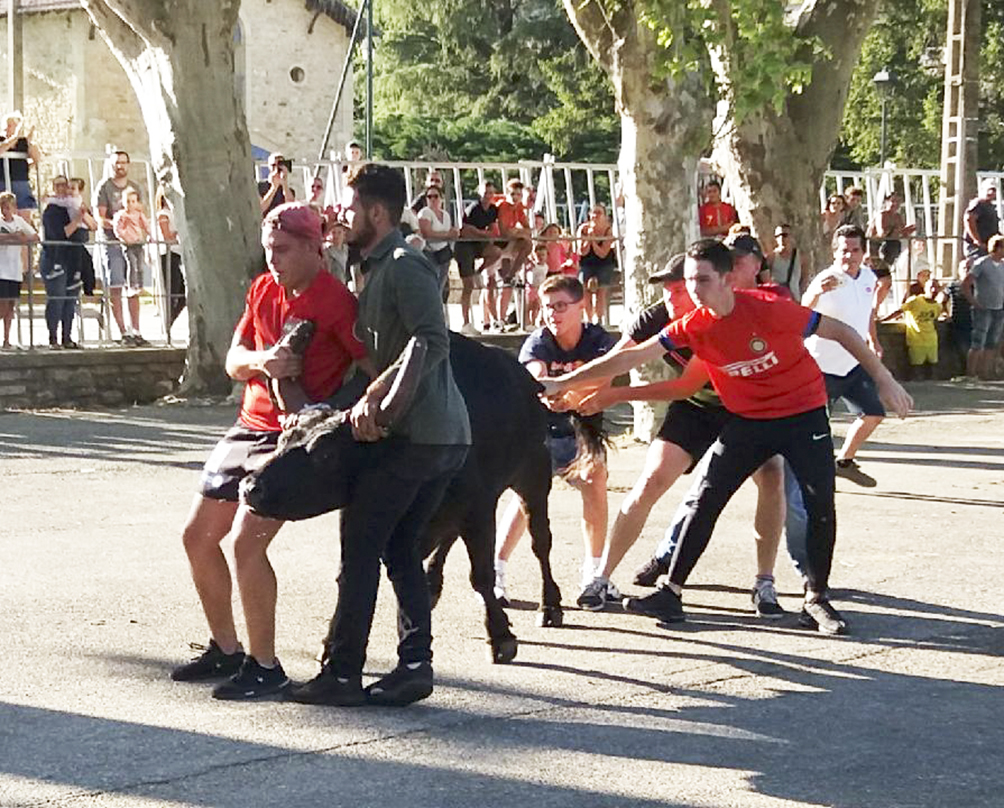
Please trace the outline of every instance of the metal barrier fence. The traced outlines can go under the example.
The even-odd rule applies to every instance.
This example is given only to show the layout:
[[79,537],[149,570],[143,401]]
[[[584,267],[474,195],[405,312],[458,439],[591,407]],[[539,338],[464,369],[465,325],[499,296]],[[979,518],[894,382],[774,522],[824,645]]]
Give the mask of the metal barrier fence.
[[[827,171],[820,192],[821,210],[825,209],[828,196],[832,193],[842,194],[853,185],[864,190],[863,206],[870,221],[881,208],[885,195],[894,189],[902,194],[904,215],[907,224],[916,226],[916,235],[926,241],[927,259],[932,267],[938,266],[937,245],[951,237],[940,235],[938,216],[938,202],[940,190],[940,172],[936,170],[888,167],[867,169],[859,172]],[[996,188],[996,205],[998,216],[1004,222],[1004,172],[977,172],[977,186],[989,179]],[[943,275],[951,274],[954,268],[942,268]]]
[[[3,245],[0,249],[26,249],[21,295],[14,310],[14,334],[18,347],[30,349],[51,344],[47,320],[49,305],[69,301],[74,303],[73,323],[70,335],[63,334],[61,328],[57,328],[61,343],[68,339],[79,344],[102,347],[117,344],[113,337],[113,296],[102,271],[101,251],[108,245],[121,248],[127,245],[101,239],[85,244],[69,241],[44,240],[26,245]],[[131,326],[147,324],[137,330],[156,341],[169,346],[187,343],[187,322],[176,314],[184,306],[184,287],[176,288],[172,270],[169,242],[151,240],[144,245],[143,284],[141,289],[122,291],[122,305],[125,310],[130,296],[140,299],[140,323],[131,323],[129,311],[123,311],[124,322]],[[68,294],[50,294],[41,271],[41,249],[67,247],[86,251],[94,267],[95,281],[94,295],[83,295],[81,278],[77,275],[72,285],[75,291]]]

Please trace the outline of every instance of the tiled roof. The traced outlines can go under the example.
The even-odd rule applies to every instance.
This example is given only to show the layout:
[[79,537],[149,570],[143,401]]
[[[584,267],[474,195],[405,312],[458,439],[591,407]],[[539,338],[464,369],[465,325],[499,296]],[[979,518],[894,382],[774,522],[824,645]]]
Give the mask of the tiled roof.
[[[77,0],[19,0],[18,7],[21,13],[57,11],[76,9],[82,9],[81,3]],[[4,0],[0,6],[0,16],[6,16],[9,6],[8,0]]]

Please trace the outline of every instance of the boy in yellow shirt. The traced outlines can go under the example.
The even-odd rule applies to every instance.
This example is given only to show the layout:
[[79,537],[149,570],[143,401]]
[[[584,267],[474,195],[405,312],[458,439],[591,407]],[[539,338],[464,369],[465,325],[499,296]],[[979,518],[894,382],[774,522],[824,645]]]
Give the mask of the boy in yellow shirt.
[[936,280],[932,276],[925,285],[924,293],[911,296],[903,304],[900,309],[884,318],[883,321],[890,320],[903,314],[906,326],[905,334],[911,377],[932,378],[934,369],[938,362],[938,338],[935,324],[943,312],[943,307],[937,299],[940,289]]

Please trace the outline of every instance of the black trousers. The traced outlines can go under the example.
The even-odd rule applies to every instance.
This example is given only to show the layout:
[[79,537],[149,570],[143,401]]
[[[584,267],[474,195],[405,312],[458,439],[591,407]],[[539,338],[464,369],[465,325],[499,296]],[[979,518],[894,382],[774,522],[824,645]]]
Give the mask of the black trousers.
[[325,644],[325,669],[339,677],[353,677],[362,674],[380,579],[380,562],[384,562],[398,602],[399,663],[432,661],[431,604],[420,545],[426,529],[456,471],[463,465],[468,447],[404,444],[398,452],[374,452],[375,465],[361,473],[351,488],[349,505],[341,511],[341,562],[337,603]]
[[790,465],[800,484],[808,517],[806,573],[809,589],[820,594],[825,593],[831,568],[836,532],[834,497],[835,475],[832,438],[825,407],[797,415],[769,420],[757,420],[736,416],[724,426],[716,442],[712,445],[705,475],[695,498],[686,503],[688,512],[684,521],[677,551],[671,561],[669,573],[671,583],[683,585],[707,546],[718,518],[727,503],[745,480],[774,454],[781,454]]

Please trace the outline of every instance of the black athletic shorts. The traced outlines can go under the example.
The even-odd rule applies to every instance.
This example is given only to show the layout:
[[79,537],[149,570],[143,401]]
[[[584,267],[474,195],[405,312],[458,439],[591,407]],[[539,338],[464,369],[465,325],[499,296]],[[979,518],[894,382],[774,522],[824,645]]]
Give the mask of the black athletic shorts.
[[670,402],[662,425],[658,433],[657,438],[677,445],[691,456],[692,461],[686,472],[690,472],[718,437],[723,426],[734,416],[723,407],[701,407],[688,400]]
[[824,379],[828,398],[831,404],[838,399],[842,400],[852,414],[859,416],[877,416],[884,417],[886,413],[878,394],[874,381],[861,365],[857,365],[851,372],[844,376],[824,374]]
[[281,432],[252,430],[238,423],[229,429],[213,450],[201,473],[198,491],[201,495],[209,499],[237,502],[239,498],[238,488],[241,480],[247,475],[260,468],[275,450]]
[[454,253],[458,267],[458,271],[461,278],[474,276],[479,270],[475,267],[477,259],[483,255],[487,242],[481,241],[477,241],[465,242],[459,241],[455,244]]

